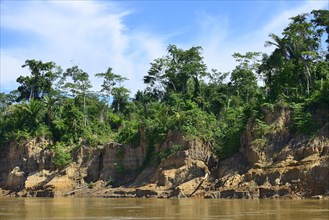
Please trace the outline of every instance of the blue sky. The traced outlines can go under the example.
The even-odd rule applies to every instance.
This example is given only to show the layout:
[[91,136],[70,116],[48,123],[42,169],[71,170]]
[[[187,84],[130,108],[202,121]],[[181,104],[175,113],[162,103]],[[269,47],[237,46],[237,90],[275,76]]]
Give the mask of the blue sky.
[[16,78],[21,75],[29,75],[28,69],[22,69],[21,65],[28,59],[35,59],[45,61],[54,61],[64,69],[76,64],[90,74],[93,86],[96,91],[100,89],[101,81],[92,76],[97,73],[106,71],[108,67],[113,67],[113,72],[126,76],[130,80],[124,84],[134,93],[144,87],[142,80],[153,60],[166,54],[166,49],[169,44],[174,44],[183,49],[187,49],[193,46],[203,46],[203,56],[209,70],[213,68],[223,72],[233,70],[235,63],[231,55],[235,52],[244,53],[250,51],[271,52],[272,48],[265,48],[264,44],[270,33],[280,34],[289,22],[289,18],[298,14],[309,12],[314,9],[328,9],[328,0],[322,0],[304,1],[300,0],[292,1],[269,0],[255,1],[239,0],[197,1],[67,1],[62,0],[52,1],[29,1],[1,0],[1,25],[0,84],[1,92],[7,92],[17,88]]

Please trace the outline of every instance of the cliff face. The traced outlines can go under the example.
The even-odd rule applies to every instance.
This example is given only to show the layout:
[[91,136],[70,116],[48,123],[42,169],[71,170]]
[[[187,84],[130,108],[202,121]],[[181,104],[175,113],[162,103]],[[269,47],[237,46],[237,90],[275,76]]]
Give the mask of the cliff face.
[[42,170],[54,170],[54,165],[51,161],[52,155],[49,150],[44,148],[49,144],[43,140],[34,140],[24,143],[13,143],[5,149],[0,156],[0,187],[1,187],[16,191],[22,190],[25,186],[25,181],[28,181],[30,176]]
[[277,107],[274,112],[264,111],[264,120],[269,131],[260,138],[257,134],[257,122],[253,119],[249,120],[245,131],[241,138],[241,145],[240,152],[225,161],[221,162],[219,172],[219,180],[216,186],[219,191],[222,192],[221,197],[258,197],[262,198],[275,197],[311,197],[316,195],[329,196],[329,125],[328,121],[329,113],[328,109],[316,109],[313,113],[313,119],[320,127],[311,138],[301,134],[293,135],[288,128],[291,127],[292,120],[290,109],[283,107]]
[[116,180],[115,184],[119,185],[133,180],[137,173],[137,169],[141,166],[145,155],[142,147],[133,148],[128,146],[112,143],[106,145],[98,148],[91,148],[86,146],[82,146],[74,152],[73,161],[70,165],[60,170],[56,169],[51,159],[54,155],[45,147],[49,144],[44,141],[37,141],[33,140],[25,143],[12,144],[5,153],[1,155],[1,162],[0,171],[1,175],[0,184],[1,188],[15,192],[21,191],[21,195],[28,195],[32,193],[32,196],[38,195],[39,190],[42,196],[44,191],[51,191],[51,196],[62,195],[66,192],[85,186],[88,183],[100,181],[108,182]]
[[54,155],[47,148],[48,142],[41,140],[34,140],[24,143],[12,143],[0,156],[0,188],[7,190],[4,194],[23,196],[72,196],[127,197],[188,197],[193,196],[205,198],[269,198],[284,197],[293,198],[298,197],[329,196],[329,110],[317,108],[313,113],[313,120],[317,122],[320,128],[311,138],[301,134],[292,134],[289,128],[292,122],[290,109],[283,107],[278,107],[273,111],[264,110],[264,119],[260,122],[251,118],[241,139],[241,146],[240,151],[228,159],[218,162],[214,154],[210,143],[197,140],[187,140],[179,133],[169,132],[163,144],[156,146],[154,153],[169,152],[159,163],[154,161],[147,166],[143,165],[146,154],[147,140],[142,136],[139,146],[122,145],[117,143],[112,143],[96,148],[82,146],[73,153],[73,163],[63,169],[57,170],[51,159]]
[[170,132],[167,137],[164,143],[156,147],[155,153],[162,151],[170,150],[172,146],[179,146],[178,151],[173,153],[161,161],[159,165],[153,162],[143,170],[141,170],[146,153],[146,144],[143,139],[138,147],[134,147],[129,145],[123,145],[116,143],[112,143],[96,148],[91,148],[87,146],[82,146],[74,152],[73,159],[73,163],[63,169],[57,170],[51,159],[54,155],[45,147],[49,144],[44,141],[37,141],[33,140],[29,142],[17,144],[12,144],[1,157],[1,170],[0,188],[14,192],[20,196],[59,196],[68,195],[76,191],[86,190],[89,188],[99,189],[109,187],[115,187],[124,185],[129,186],[138,186],[152,184],[157,188],[164,190],[169,190],[175,188],[188,181],[201,177],[210,172],[208,168],[213,168],[217,163],[210,144],[206,144],[200,141],[196,140],[187,141],[181,134]]

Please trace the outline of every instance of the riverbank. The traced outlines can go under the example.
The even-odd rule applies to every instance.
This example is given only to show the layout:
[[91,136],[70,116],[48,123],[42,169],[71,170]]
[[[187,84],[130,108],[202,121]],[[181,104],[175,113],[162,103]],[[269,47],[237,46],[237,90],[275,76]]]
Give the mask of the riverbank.
[[273,112],[267,112],[264,118],[266,124],[274,128],[266,137],[266,145],[261,145],[255,134],[257,123],[252,117],[248,122],[246,129],[241,138],[239,152],[224,160],[219,160],[215,155],[211,143],[200,140],[186,138],[181,133],[169,132],[161,145],[156,146],[154,154],[159,155],[163,152],[171,152],[164,157],[151,160],[145,166],[147,140],[142,137],[139,145],[135,146],[112,143],[98,147],[82,146],[75,150],[72,163],[59,169],[54,166],[51,159],[54,155],[45,147],[47,143],[42,140],[35,140],[11,144],[1,156],[0,179],[1,196],[35,197],[91,197],[124,198],[234,198],[248,199],[269,198],[285,198],[298,199],[302,198],[323,199],[329,199],[329,124],[325,121],[312,137],[292,134],[288,129],[290,121],[289,109],[283,107]]

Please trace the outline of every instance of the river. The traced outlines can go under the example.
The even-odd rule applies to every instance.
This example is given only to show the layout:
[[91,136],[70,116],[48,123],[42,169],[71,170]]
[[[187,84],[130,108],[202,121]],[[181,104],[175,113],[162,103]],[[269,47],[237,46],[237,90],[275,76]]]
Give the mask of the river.
[[196,199],[109,199],[89,198],[85,199],[77,198],[57,198],[53,199],[43,198],[0,198],[0,220],[23,219],[37,220],[40,219],[52,219],[57,220],[68,219],[72,220],[97,219],[187,219],[246,219],[277,220],[282,219],[287,220],[314,219],[329,219],[329,200],[222,200],[210,199],[208,200]]

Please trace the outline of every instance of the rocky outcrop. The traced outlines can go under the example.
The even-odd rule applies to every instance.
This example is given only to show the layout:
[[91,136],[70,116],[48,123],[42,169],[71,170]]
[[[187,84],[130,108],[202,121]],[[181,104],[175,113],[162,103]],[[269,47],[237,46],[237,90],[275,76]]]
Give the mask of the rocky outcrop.
[[[160,145],[156,146],[155,154],[179,146],[179,148],[172,152],[168,157],[163,159],[158,163],[154,162],[140,170],[144,161],[147,144],[142,139],[139,146],[124,145],[116,143],[110,143],[106,145],[93,148],[86,146],[82,146],[73,153],[73,162],[68,166],[57,170],[51,160],[53,154],[47,149],[48,143],[44,142],[38,142],[34,140],[23,144],[13,144],[8,149],[8,157],[1,158],[1,162],[6,165],[0,168],[2,177],[0,187],[13,192],[18,192],[22,196],[52,196],[77,195],[83,191],[95,189],[96,184],[98,190],[105,187],[115,187],[125,185],[139,189],[138,195],[144,195],[144,191],[140,187],[148,185],[154,187],[153,191],[156,190],[165,191],[166,196],[160,193],[163,197],[171,195],[173,190],[177,190],[186,191],[187,183],[191,183],[196,181],[208,174],[215,168],[217,161],[212,151],[212,146],[208,143],[196,140],[186,140],[182,134],[171,132],[167,135],[166,141]],[[121,194],[116,191],[116,195]],[[154,197],[156,193],[151,193]]]
[[0,187],[10,190],[17,191],[20,189],[24,188],[25,182],[31,174],[41,171],[44,169],[51,171],[54,170],[55,166],[51,161],[52,153],[47,149],[48,143],[44,140],[32,140],[28,142],[12,143],[4,150],[0,156]]
[[5,186],[7,188],[12,189],[17,191],[23,189],[24,187],[24,183],[26,179],[26,176],[24,172],[20,170],[20,169],[17,165],[8,175],[8,177]]
[[15,196],[41,196],[110,197],[147,198],[151,197],[164,198],[176,197],[181,198],[193,197],[208,198],[243,198],[247,199],[266,198],[329,198],[329,125],[328,120],[329,110],[317,108],[312,109],[314,119],[320,127],[311,138],[302,134],[295,134],[289,128],[292,120],[289,108],[276,106],[273,111],[264,108],[262,122],[250,117],[245,131],[240,140],[241,144],[240,151],[224,161],[218,161],[213,152],[213,147],[210,143],[198,140],[188,140],[181,133],[169,132],[163,143],[155,146],[153,155],[166,155],[145,163],[147,142],[142,128],[140,132],[141,136],[139,146],[124,145],[117,143],[112,143],[96,147],[81,146],[73,152],[73,163],[63,168],[57,169],[50,159],[55,155],[47,148],[48,144],[45,140],[35,140],[19,143],[12,143],[0,156],[0,188],[8,191],[0,191],[1,195],[10,195],[13,191]]
[[[86,160],[79,166],[86,167],[87,171],[84,177],[85,181],[90,182],[95,182],[99,180],[108,181],[115,180],[117,185],[121,185],[127,182],[131,182],[135,178],[137,173],[136,170],[142,165],[145,155],[145,150],[141,147],[134,147],[127,145],[123,145],[115,143],[111,143],[97,149],[94,149],[86,154],[90,157],[90,160]],[[87,155],[82,151],[78,157],[81,158],[85,157]]]
[[[329,122],[323,118],[328,118],[329,114],[328,110],[316,109],[314,113],[321,113],[321,117],[317,114],[313,114],[313,118],[321,128],[314,134],[312,138],[302,134],[292,135],[289,126],[292,123],[290,110],[286,107],[278,107],[273,111],[264,110],[264,116],[263,120],[268,131],[260,138],[257,134],[257,122],[253,118],[249,119],[246,129],[241,138],[241,145],[240,152],[228,159],[220,163],[219,175],[219,179],[215,187],[220,198],[238,198],[242,191],[245,197],[250,194],[252,198],[302,197],[306,197],[310,198],[315,195],[329,196]],[[260,145],[258,141],[259,139],[266,140]]]
[[216,158],[212,150],[212,146],[208,143],[203,142],[198,140],[185,140],[183,135],[178,133],[169,133],[167,137],[167,141],[163,144],[159,146],[158,151],[169,148],[173,146],[181,146],[184,150],[173,153],[161,161],[153,177],[152,181],[158,185],[168,189],[172,188],[176,188],[185,183],[191,180],[204,176],[208,173],[209,174],[211,169],[212,169],[216,166],[217,162]]
[[109,144],[98,148],[91,148],[84,145],[74,152],[73,163],[66,167],[57,170],[51,159],[53,155],[49,149],[47,149],[48,143],[44,141],[39,141],[33,140],[25,143],[12,143],[7,149],[5,153],[1,155],[0,177],[0,187],[4,189],[16,192],[23,189],[26,191],[33,191],[46,188],[47,190],[52,189],[54,193],[60,195],[66,192],[86,185],[87,183],[99,181],[116,181],[118,185],[135,177],[137,173],[136,169],[141,166],[144,156],[143,154],[144,150],[140,147],[135,148],[114,143]]

